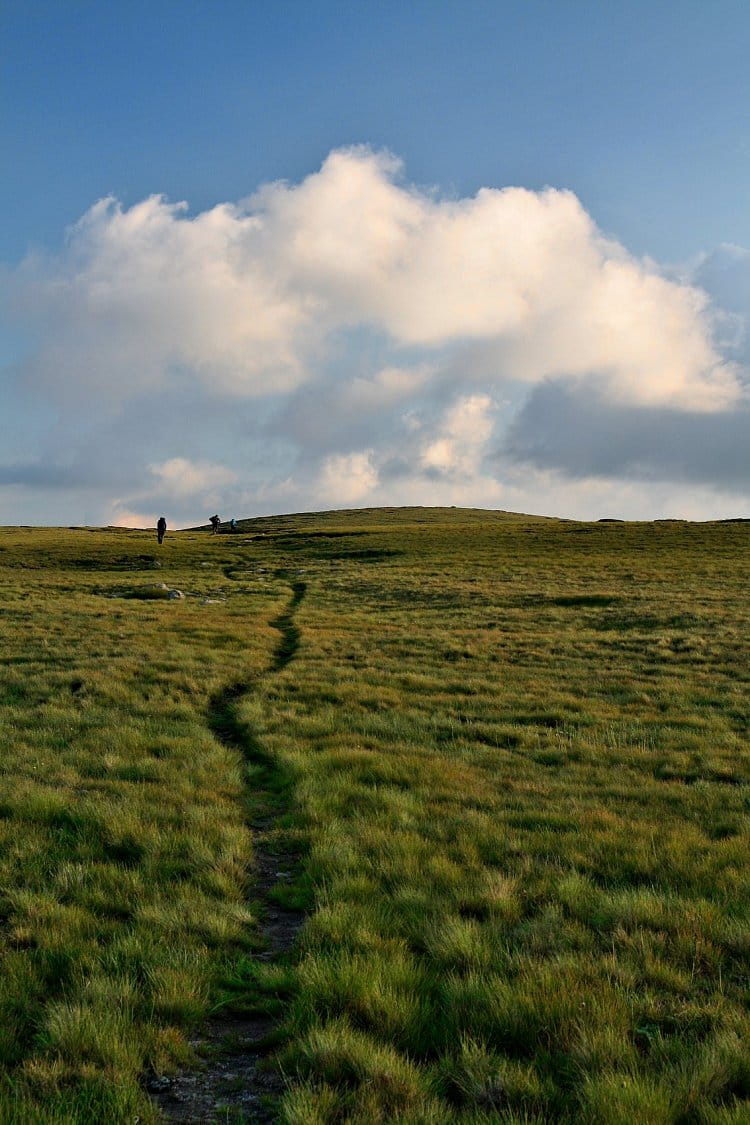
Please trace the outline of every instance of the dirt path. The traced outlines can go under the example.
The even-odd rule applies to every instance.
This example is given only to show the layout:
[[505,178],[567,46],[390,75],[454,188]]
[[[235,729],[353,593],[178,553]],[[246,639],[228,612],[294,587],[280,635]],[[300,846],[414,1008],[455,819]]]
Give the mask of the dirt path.
[[[165,1121],[191,1125],[220,1122],[272,1123],[277,1117],[263,1102],[284,1092],[280,1075],[259,1065],[268,1052],[280,1018],[270,1015],[236,1016],[229,1013],[212,1019],[190,1042],[202,1062],[198,1067],[170,1076],[152,1076],[146,1088]],[[303,913],[278,906],[269,896],[273,888],[291,877],[289,858],[279,853],[275,845],[277,814],[270,812],[252,819],[253,853],[253,901],[262,903],[263,913],[258,929],[266,948],[256,955],[259,960],[274,961],[290,951],[304,920]],[[229,684],[209,702],[208,722],[216,737],[241,753],[248,762],[263,765],[269,781],[275,766],[250,729],[239,717],[238,704],[256,688],[255,682],[240,681]],[[281,634],[266,675],[279,673],[294,659],[299,643],[299,631],[295,623],[295,613],[305,594],[305,582],[294,582],[288,607],[271,623]],[[271,792],[266,803],[271,806]]]

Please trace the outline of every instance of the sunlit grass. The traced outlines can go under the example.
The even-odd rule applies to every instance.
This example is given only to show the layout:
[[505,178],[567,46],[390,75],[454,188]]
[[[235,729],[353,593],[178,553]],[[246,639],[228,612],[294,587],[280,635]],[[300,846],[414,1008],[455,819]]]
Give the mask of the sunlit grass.
[[[109,596],[129,586],[138,590],[149,577],[151,543],[131,532],[6,531],[0,536],[1,632],[5,662],[0,685],[0,814],[3,958],[0,962],[0,1059],[5,1071],[0,1120],[147,1121],[153,1112],[138,1083],[144,1067],[168,1068],[190,1058],[183,1031],[209,1012],[214,985],[233,950],[252,942],[253,918],[247,900],[251,840],[245,821],[242,764],[210,734],[205,716],[211,694],[232,675],[257,675],[268,662],[274,635],[267,622],[287,595],[283,586],[204,607],[199,596],[157,604]],[[153,577],[202,596],[228,583],[222,572],[197,566],[203,542],[166,543]]]
[[402,555],[354,568],[332,550],[298,615],[304,641],[293,670],[266,685],[262,739],[297,770],[297,795],[311,824],[309,867],[318,906],[304,935],[284,1066],[305,1081],[286,1100],[286,1120],[339,1120],[738,1121],[750,1113],[750,1089],[742,1045],[749,1030],[745,943],[750,933],[748,700],[747,695],[747,531],[742,525],[603,526],[499,521],[489,516],[467,526],[385,527],[367,542],[398,545]]
[[[177,1065],[188,1056],[184,1035],[219,1000],[284,1014],[283,1067],[291,1086],[279,1114],[287,1122],[734,1122],[750,1119],[750,836],[748,526],[741,524],[576,524],[453,510],[404,509],[249,521],[236,536],[171,535],[161,552],[145,533],[9,530],[1,532],[2,636],[0,820],[4,957],[0,963],[0,1121],[149,1120],[138,1074]],[[303,857],[299,879],[274,891],[279,900],[309,907],[309,917],[290,967],[255,963],[257,913],[247,875],[256,792],[269,787],[280,847]],[[236,705],[257,758],[246,764],[217,738],[208,713],[214,693],[241,679],[253,687]],[[296,647],[290,664],[279,658],[279,623],[299,582],[307,588],[293,609]],[[154,581],[185,591],[181,602],[112,596]]]

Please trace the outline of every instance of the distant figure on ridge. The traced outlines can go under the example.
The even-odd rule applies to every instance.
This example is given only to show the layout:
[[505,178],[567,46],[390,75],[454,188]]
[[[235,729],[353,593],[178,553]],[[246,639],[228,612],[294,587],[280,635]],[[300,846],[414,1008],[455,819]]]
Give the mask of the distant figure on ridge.
[[237,531],[236,519],[233,517],[230,521],[230,529],[233,533]]
[[158,518],[157,527],[157,533],[158,543],[162,545],[167,528],[167,520],[162,516]]
[[209,521],[211,525],[212,529],[212,534],[218,534],[221,521],[219,516],[220,515],[216,514],[211,517]]

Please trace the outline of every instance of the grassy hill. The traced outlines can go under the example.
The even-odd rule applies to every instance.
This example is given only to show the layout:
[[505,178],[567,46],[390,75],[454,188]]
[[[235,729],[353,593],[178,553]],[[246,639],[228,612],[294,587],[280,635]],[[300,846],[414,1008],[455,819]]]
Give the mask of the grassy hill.
[[[580,523],[474,510],[403,508],[241,520],[236,535],[176,532],[159,549],[154,533],[112,529],[0,529],[0,909],[0,1122],[154,1122],[162,1111],[145,1091],[146,1076],[178,1071],[195,1058],[190,1038],[212,1012],[224,1032],[261,1028],[268,1067],[282,1068],[286,1085],[253,1074],[256,1119],[292,1122],[613,1122],[738,1124],[750,1120],[750,756],[748,742],[750,660],[750,528],[746,523]],[[291,949],[274,938],[274,920],[304,908],[306,919]],[[244,1078],[215,1087],[229,1121]],[[206,1072],[219,1071],[214,1040]],[[260,1095],[283,1094],[271,1109]]]

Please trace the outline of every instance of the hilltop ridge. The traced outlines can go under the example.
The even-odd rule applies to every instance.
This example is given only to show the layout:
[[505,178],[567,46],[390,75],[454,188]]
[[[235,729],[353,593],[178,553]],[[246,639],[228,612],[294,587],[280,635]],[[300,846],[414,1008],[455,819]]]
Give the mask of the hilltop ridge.
[[[460,523],[472,522],[485,523],[527,520],[531,521],[564,522],[564,518],[499,510],[450,506],[429,506],[408,505],[334,509],[315,512],[303,512],[236,518],[237,530],[265,529],[282,521],[288,526],[302,526],[323,523],[337,524],[348,523],[361,519],[371,527],[380,520],[388,524],[410,524],[439,522]],[[183,529],[189,531],[210,530],[210,523],[206,523]],[[224,519],[222,526],[229,521]]]

